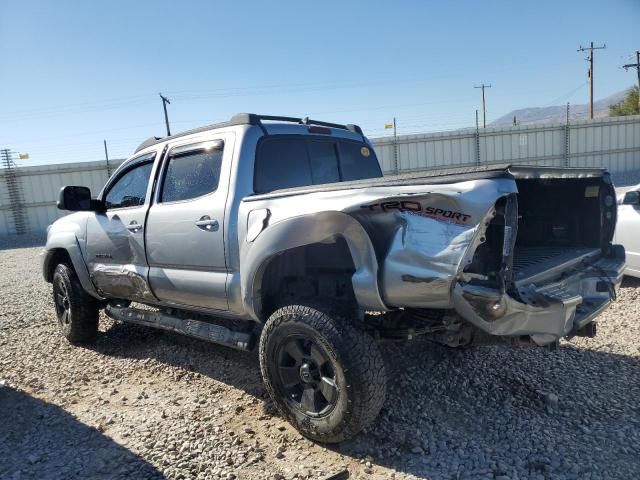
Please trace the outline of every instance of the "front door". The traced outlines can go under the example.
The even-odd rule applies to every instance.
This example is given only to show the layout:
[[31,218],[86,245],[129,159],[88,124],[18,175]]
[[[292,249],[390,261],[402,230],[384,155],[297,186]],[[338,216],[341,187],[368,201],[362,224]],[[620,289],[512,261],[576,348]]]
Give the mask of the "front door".
[[102,197],[107,209],[106,213],[96,213],[88,219],[87,230],[86,262],[94,285],[105,297],[135,300],[150,300],[154,298],[148,286],[148,265],[146,260],[144,236],[145,222],[151,195],[151,181],[155,152],[133,160],[109,182]]
[[[227,310],[226,287],[227,271],[224,240],[224,217],[228,186],[228,174],[233,148],[233,134],[220,134],[210,140],[175,146],[168,151],[164,158],[158,187],[148,216],[146,237],[150,287],[161,302],[178,306],[195,307],[210,310]],[[221,180],[221,172],[226,172],[226,178]]]

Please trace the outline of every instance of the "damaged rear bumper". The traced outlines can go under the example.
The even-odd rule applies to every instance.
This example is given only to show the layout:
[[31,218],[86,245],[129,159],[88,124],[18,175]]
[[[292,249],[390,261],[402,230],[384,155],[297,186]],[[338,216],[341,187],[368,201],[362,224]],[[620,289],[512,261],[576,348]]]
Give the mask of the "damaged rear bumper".
[[500,336],[529,336],[537,345],[546,345],[557,341],[561,338],[574,336],[576,332],[594,320],[614,299],[622,281],[624,266],[624,249],[615,245],[608,256],[600,258],[588,265],[581,264],[574,269],[566,271],[561,277],[551,281],[526,284],[518,288],[518,299],[497,290],[458,280],[453,288],[453,300],[455,308],[460,315],[472,324],[490,334]]

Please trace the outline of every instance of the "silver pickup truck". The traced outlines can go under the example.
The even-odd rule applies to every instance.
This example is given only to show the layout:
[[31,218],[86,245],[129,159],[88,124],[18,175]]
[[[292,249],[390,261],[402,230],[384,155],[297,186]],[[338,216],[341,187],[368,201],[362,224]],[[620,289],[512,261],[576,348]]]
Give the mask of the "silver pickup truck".
[[377,416],[385,398],[385,368],[376,342],[386,339],[406,340],[421,335],[451,347],[503,342],[554,347],[561,338],[596,335],[594,319],[615,297],[624,266],[624,248],[610,244],[617,216],[615,191],[605,170],[502,166],[473,167],[383,177],[374,149],[359,127],[297,118],[237,114],[230,121],[143,143],[116,171],[95,199],[86,187],[71,186],[61,189],[58,208],[76,211],[51,225],[42,258],[44,279],[52,283],[56,313],[63,335],[74,344],[96,340],[100,308],[113,319],[169,330],[235,348],[250,350],[259,341],[259,359],[266,388],[281,412],[302,434],[319,441],[336,442],[353,436]]

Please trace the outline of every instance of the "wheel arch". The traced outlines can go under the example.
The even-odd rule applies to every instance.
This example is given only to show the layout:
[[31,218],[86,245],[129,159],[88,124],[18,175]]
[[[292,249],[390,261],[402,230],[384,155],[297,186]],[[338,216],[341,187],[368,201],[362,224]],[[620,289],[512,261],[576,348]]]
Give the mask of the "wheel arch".
[[66,249],[62,248],[54,248],[47,251],[45,255],[44,263],[43,268],[43,273],[46,281],[50,283],[53,281],[53,276],[56,268],[59,264],[63,263],[73,267],[73,263]]
[[58,264],[63,263],[69,264],[74,270],[83,288],[88,294],[97,299],[103,299],[96,290],[91,280],[77,237],[72,232],[65,234],[58,234],[48,239],[45,251],[43,252],[42,265],[42,270],[44,278],[47,282],[52,282],[55,269]]
[[266,321],[263,300],[265,273],[276,258],[293,250],[303,247],[332,244],[338,249],[342,248],[340,244],[346,246],[353,268],[351,283],[355,299],[360,307],[373,310],[388,310],[380,294],[378,282],[378,264],[373,245],[367,233],[359,222],[344,212],[330,211],[289,218],[270,225],[252,242],[244,242],[241,259],[242,297],[247,311],[251,317],[262,322]]

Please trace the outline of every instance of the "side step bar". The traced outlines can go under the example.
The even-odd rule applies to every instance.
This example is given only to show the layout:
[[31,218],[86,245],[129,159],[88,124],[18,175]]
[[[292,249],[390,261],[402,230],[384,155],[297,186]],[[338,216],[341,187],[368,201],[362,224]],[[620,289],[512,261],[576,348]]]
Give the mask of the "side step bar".
[[127,307],[121,307],[113,305],[107,305],[104,312],[114,320],[142,325],[178,333],[210,342],[241,350],[251,351],[255,343],[255,337],[254,333],[236,331],[223,326],[202,321],[171,315],[161,311],[150,311]]

